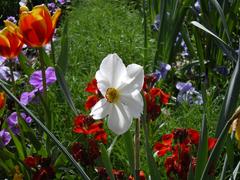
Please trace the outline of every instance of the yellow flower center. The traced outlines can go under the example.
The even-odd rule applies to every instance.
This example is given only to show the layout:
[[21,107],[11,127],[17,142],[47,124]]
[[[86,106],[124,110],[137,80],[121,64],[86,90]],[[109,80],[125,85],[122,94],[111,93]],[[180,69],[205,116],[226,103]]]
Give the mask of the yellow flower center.
[[108,102],[112,103],[116,103],[119,99],[119,95],[120,97],[118,90],[117,90],[114,88],[108,88],[106,92],[106,95],[105,96]]

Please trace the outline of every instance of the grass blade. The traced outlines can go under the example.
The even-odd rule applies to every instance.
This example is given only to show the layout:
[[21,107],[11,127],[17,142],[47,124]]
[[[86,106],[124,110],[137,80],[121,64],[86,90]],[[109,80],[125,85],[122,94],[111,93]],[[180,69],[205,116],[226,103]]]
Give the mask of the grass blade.
[[91,180],[90,179],[83,169],[76,161],[63,145],[60,142],[48,129],[31,111],[25,106],[21,104],[21,102],[6,88],[3,84],[1,79],[0,81],[0,88],[2,88],[6,93],[7,94],[31,117],[42,129],[53,141],[58,147],[66,156],[77,170],[79,172],[83,179],[87,180]]
[[240,166],[240,160],[233,172],[232,178],[229,179],[233,180],[237,180],[237,176]]

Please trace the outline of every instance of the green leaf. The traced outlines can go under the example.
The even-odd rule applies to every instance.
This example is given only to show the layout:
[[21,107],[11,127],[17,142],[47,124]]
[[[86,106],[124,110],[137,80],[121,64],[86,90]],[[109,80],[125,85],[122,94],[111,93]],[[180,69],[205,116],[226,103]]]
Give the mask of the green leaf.
[[190,163],[190,167],[189,168],[187,180],[195,180],[194,177],[194,171],[192,167],[192,163]]
[[195,173],[195,180],[200,180],[201,176],[202,173],[204,168],[207,161],[208,155],[208,134],[206,118],[205,113],[203,116],[202,123],[202,127],[201,132],[200,141],[198,149],[197,158],[197,163]]
[[8,151],[8,149],[7,148],[4,148],[0,149],[0,158],[4,160],[12,159],[15,160],[15,154],[11,153],[13,152]]
[[111,180],[114,180],[115,179],[113,174],[112,173],[112,165],[109,157],[105,147],[102,143],[100,146],[100,148],[102,161]]
[[[218,137],[220,133],[227,121],[231,116],[236,108],[238,102],[237,101],[238,98],[240,93],[240,55],[240,51],[238,55],[238,60],[234,70],[232,74],[228,89],[225,96],[221,111],[219,119],[217,126],[216,133],[216,137]],[[240,49],[240,42],[239,44],[239,51]]]
[[219,14],[225,30],[229,43],[231,44],[231,41],[228,27],[226,21],[223,10],[222,9],[217,0],[211,0],[211,1],[216,8]]
[[239,161],[236,167],[233,172],[232,177],[229,179],[233,180],[237,180],[237,175],[239,171],[240,165],[240,161]]
[[57,64],[60,68],[61,69],[63,74],[65,75],[67,69],[68,61],[69,55],[68,57],[69,52],[68,39],[68,20],[66,19],[65,21],[63,30],[61,40],[61,50],[60,55],[58,59]]
[[21,143],[18,139],[16,135],[9,129],[8,130],[11,136],[13,141],[14,141],[15,146],[17,150],[18,156],[20,160],[24,160],[25,157],[23,147]]
[[224,146],[229,129],[233,121],[237,118],[239,118],[240,112],[240,107],[238,107],[238,108],[235,112],[231,117],[222,130],[212,151],[207,162],[201,177],[201,180],[204,180],[208,178],[208,173],[211,167],[214,167],[216,162],[217,162],[219,157],[221,154],[222,149]]
[[133,173],[134,175],[134,148],[133,143],[134,145],[133,138],[133,137],[129,129],[127,132],[123,134],[123,135],[125,150],[127,154],[128,159],[132,175]]
[[63,74],[62,71],[59,66],[56,66],[55,69],[58,83],[60,87],[61,91],[65,98],[68,104],[72,110],[75,114],[76,115],[80,114],[78,112],[78,111],[75,106],[73,100],[72,100],[70,92],[66,82]]
[[25,74],[29,76],[34,72],[34,69],[30,66],[27,65],[27,61],[28,61],[26,57],[21,53],[20,53],[18,57],[20,64],[21,68],[24,73]]
[[197,27],[201,29],[214,37],[225,45],[227,45],[224,41],[212,32],[208,29],[198,22],[197,21],[193,21],[190,23]]

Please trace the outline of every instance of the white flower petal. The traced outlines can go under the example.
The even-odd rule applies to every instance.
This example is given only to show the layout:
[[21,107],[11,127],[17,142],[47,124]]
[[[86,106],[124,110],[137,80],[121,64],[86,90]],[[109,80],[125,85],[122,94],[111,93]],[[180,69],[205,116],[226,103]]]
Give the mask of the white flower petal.
[[111,105],[108,101],[107,103],[107,100],[104,98],[100,100],[92,107],[90,115],[94,118],[92,119],[101,119],[105,117],[111,112],[112,104]]
[[139,91],[136,90],[132,93],[127,95],[123,95],[119,98],[122,98],[120,99],[121,103],[123,103],[126,107],[128,110],[130,114],[130,116],[131,116],[135,118],[140,118],[141,115],[143,111],[144,102],[143,104],[143,98]]
[[106,77],[104,77],[104,75],[99,71],[97,71],[95,77],[97,81],[97,86],[102,95],[105,96],[107,90],[110,86],[108,81]]
[[[100,71],[103,76],[108,80],[110,86],[115,88],[119,86],[120,85],[123,78],[123,77],[127,76],[127,71],[125,66],[123,63],[121,58],[116,54],[109,54],[108,56],[104,58],[100,66]],[[97,80],[98,82],[98,79]]]
[[130,116],[129,115],[125,108],[124,108],[122,104],[117,104],[119,105],[114,104],[112,108],[112,110],[110,114],[109,113],[108,126],[110,130],[111,130],[118,135],[120,135],[124,133],[130,128],[132,121],[132,117]]
[[135,64],[131,64],[127,66],[127,70],[128,76],[132,79],[129,81],[122,82],[121,86],[119,88],[120,92],[124,94],[128,94],[134,91],[135,90],[141,91],[143,86],[144,80],[144,71],[142,66]]

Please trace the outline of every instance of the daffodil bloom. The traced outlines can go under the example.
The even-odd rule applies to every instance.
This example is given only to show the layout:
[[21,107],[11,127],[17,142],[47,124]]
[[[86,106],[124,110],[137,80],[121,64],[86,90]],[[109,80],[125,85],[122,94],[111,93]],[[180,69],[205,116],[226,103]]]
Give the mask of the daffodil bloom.
[[123,63],[120,57],[116,54],[110,54],[104,58],[100,66],[100,68],[96,73],[95,77],[97,81],[97,86],[99,90],[104,98],[100,99],[93,107],[90,115],[95,119],[101,119],[108,116],[108,127],[115,133],[119,135],[124,133],[130,128],[133,118],[140,118],[143,111],[143,100],[142,96],[140,92],[142,88],[144,80],[144,73],[143,68],[139,65],[135,64],[131,64],[126,67]]
[[49,11],[45,5],[38,5],[33,8],[30,12],[26,6],[21,6],[20,9],[20,18],[17,26],[13,23],[9,21],[5,21],[6,26],[8,26],[13,31],[17,33],[19,37],[23,40],[24,43],[31,47],[42,47],[46,45],[51,39],[53,35],[55,27],[56,27],[57,21],[61,13],[61,9],[57,9],[53,15],[52,17]]
[[0,31],[0,55],[9,59],[12,59],[16,57],[20,52],[22,48],[23,44],[23,43],[20,38],[19,38],[15,32],[9,31],[11,30],[7,27],[6,27]]

